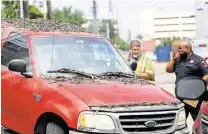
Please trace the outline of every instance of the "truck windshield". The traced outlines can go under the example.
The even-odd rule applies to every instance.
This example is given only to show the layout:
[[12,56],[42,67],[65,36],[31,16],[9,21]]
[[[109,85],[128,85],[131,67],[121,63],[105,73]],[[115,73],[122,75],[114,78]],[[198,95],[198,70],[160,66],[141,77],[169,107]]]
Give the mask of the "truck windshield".
[[107,40],[102,38],[88,37],[83,37],[63,36],[34,36],[32,39],[35,50],[36,60],[38,64],[40,70],[42,74],[47,74],[47,70],[56,70],[64,68],[80,71],[87,73],[94,74],[100,74],[108,72],[121,72],[131,74],[132,72],[131,70],[120,55],[112,45]]

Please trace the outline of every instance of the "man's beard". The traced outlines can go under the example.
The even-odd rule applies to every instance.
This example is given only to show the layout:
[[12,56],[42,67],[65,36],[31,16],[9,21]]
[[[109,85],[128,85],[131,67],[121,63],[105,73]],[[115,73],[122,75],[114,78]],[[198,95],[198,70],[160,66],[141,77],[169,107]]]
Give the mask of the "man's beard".
[[180,55],[180,56],[182,60],[187,59],[188,55],[188,53],[184,53]]

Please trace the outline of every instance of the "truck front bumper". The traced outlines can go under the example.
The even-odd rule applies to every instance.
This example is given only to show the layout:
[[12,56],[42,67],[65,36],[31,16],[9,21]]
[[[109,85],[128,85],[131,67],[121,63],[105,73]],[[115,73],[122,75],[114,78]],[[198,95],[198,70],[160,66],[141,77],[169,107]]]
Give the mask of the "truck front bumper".
[[[189,131],[187,127],[179,130],[177,130],[173,133],[171,134],[189,134],[190,131]],[[69,131],[69,134],[87,134],[87,133],[75,131]],[[134,134],[136,134],[135,132]]]
[[190,132],[188,128],[187,127],[182,129],[181,129],[174,132],[173,134],[189,134]]

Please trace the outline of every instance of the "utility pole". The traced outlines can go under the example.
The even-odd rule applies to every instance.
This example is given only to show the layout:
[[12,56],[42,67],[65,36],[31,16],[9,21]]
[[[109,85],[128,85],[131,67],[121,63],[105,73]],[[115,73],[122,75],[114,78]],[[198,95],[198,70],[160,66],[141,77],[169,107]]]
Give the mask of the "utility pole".
[[97,1],[93,0],[93,31],[96,33],[98,33],[97,22],[97,7],[96,2]]
[[29,12],[28,1],[24,0],[23,1],[23,9],[24,15],[23,13],[24,18],[29,18]]
[[49,0],[47,0],[47,19],[51,20],[52,18],[51,5],[51,1]]
[[23,10],[23,2],[24,1],[20,0],[20,17],[23,18],[24,17]]
[[113,16],[112,6],[112,2],[113,1],[109,0],[109,17],[110,15],[109,20],[109,25],[108,23],[109,31],[109,37],[111,41],[111,43],[114,37],[114,27],[113,23],[114,25]]

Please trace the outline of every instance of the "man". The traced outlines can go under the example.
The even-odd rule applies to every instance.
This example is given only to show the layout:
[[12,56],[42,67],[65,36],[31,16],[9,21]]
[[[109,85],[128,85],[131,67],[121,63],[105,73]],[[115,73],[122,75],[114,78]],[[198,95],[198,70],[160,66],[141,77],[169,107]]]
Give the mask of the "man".
[[[201,57],[197,55],[192,52],[192,47],[190,42],[186,41],[180,41],[178,51],[173,54],[173,60],[170,61],[167,65],[166,70],[168,73],[172,73],[175,72],[176,76],[176,85],[178,81],[184,78],[189,77],[197,76],[201,78],[206,81],[208,81],[208,66],[204,59]],[[192,116],[193,120],[194,120],[197,118],[201,104],[201,102],[199,102],[197,106],[195,108],[185,103],[186,118],[187,117],[188,117],[189,112]]]
[[148,80],[150,80],[154,81],[155,79],[155,74],[152,62],[148,58],[141,54],[141,42],[137,40],[132,40],[130,43],[130,52],[126,54],[123,56],[127,63],[130,65],[134,62],[138,63],[137,64],[137,67],[135,71],[136,75],[141,78]]

